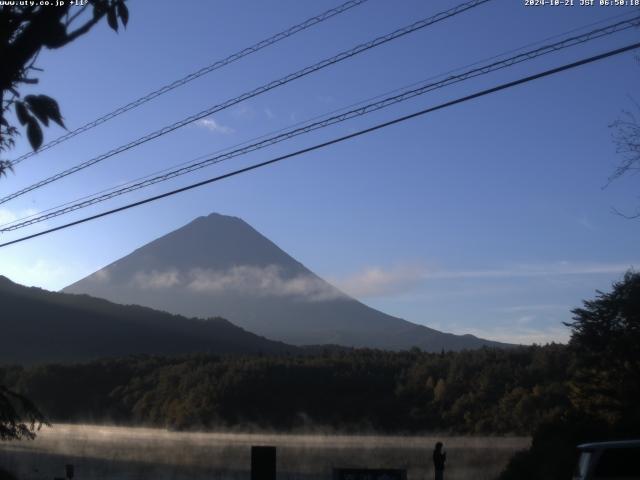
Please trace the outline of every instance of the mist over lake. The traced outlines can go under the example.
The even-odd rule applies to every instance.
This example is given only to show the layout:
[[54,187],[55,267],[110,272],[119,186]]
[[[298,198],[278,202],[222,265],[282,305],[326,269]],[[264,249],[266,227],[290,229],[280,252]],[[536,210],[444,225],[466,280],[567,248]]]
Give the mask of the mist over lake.
[[331,478],[333,467],[390,468],[406,468],[409,480],[428,479],[432,475],[431,454],[434,442],[442,440],[448,453],[447,479],[493,479],[503,468],[514,452],[528,447],[529,439],[525,437],[455,437],[294,434],[205,433],[173,432],[159,429],[57,424],[53,427],[43,429],[34,441],[3,443],[0,447],[0,462],[19,478],[41,480],[63,477],[65,464],[74,464],[76,478],[80,480],[99,479],[123,479],[130,480],[147,478],[168,479],[235,479],[242,480],[250,478],[250,446],[255,445],[273,445],[277,447],[278,479],[302,478],[310,480]]

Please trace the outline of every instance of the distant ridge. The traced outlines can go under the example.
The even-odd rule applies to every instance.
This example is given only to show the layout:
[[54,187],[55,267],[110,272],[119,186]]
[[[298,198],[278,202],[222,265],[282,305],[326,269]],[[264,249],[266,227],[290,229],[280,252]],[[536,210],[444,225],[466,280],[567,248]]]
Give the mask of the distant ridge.
[[355,300],[323,280],[287,254],[241,219],[214,213],[206,217],[200,217],[180,228],[147,244],[113,263],[64,289],[68,293],[84,293],[124,304],[139,304],[173,313],[194,317],[221,316],[246,329],[269,338],[297,345],[333,344],[351,347],[367,347],[398,350],[418,347],[426,351],[457,350],[487,346],[508,346],[469,335],[456,335],[442,332],[382,313]]
[[200,352],[218,354],[296,353],[298,348],[275,342],[245,331],[220,317],[204,320],[186,318],[138,306],[124,306],[84,295],[72,295],[21,286],[0,275],[0,329],[3,341],[0,350],[0,363],[15,363],[26,364],[60,362],[74,362],[101,358],[141,354],[175,355]]

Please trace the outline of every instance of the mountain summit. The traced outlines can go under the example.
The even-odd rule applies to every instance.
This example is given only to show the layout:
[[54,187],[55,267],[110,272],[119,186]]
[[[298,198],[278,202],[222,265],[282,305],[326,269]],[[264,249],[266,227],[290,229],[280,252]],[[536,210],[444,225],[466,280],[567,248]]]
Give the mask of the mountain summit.
[[64,293],[83,293],[123,304],[138,304],[190,317],[223,317],[250,331],[269,338],[299,345],[324,344],[391,349],[406,349],[416,346],[428,351],[453,350],[502,345],[469,335],[455,335],[441,332],[391,316],[369,307],[345,294],[313,273],[239,218],[215,214],[200,217],[183,227],[153,241],[98,271],[64,289]]

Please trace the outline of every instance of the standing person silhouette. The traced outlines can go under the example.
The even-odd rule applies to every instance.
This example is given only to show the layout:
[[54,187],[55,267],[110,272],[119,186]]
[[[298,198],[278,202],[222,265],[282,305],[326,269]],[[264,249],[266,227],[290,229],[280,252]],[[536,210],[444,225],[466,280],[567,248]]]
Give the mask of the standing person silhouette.
[[435,480],[444,480],[444,473],[446,458],[446,452],[443,452],[443,442],[437,442],[434,449],[433,454],[433,459],[435,476]]

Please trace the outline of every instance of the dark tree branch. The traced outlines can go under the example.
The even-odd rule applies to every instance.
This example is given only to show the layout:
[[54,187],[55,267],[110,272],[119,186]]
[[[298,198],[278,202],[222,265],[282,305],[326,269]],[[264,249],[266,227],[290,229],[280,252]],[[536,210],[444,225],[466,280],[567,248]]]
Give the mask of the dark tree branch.
[[[25,102],[19,100],[19,85],[34,84],[39,80],[31,73],[41,70],[34,66],[41,48],[57,49],[67,45],[87,33],[106,16],[112,30],[118,31],[118,18],[125,27],[129,16],[123,0],[90,0],[71,14],[71,5],[53,6],[4,5],[0,6],[0,57],[2,61],[0,72],[0,106],[0,152],[14,146],[13,138],[18,134],[17,129],[7,123],[6,114],[11,107],[21,108],[22,125],[28,125],[27,136],[33,148],[37,149],[42,142],[43,136],[40,124],[47,126],[50,119],[63,126],[62,119],[56,101],[44,95],[31,96],[47,101],[49,105],[56,105],[51,117],[47,109],[39,108],[37,104],[29,104],[28,97]],[[80,20],[89,7],[93,7],[92,17]],[[7,173],[7,163],[0,163],[0,176]],[[75,23],[80,23],[78,27],[70,31],[71,26]],[[4,92],[9,92],[13,95],[7,100]]]
[[66,23],[67,29],[75,20],[75,19],[79,17],[86,9],[89,5],[88,3],[79,8],[78,10],[75,14],[68,18],[67,22]]
[[72,41],[85,34],[105,16],[106,12],[103,12],[98,15],[93,17],[92,19],[88,21],[81,27],[72,32],[67,34],[66,40],[60,45],[54,48],[58,48],[62,46],[66,45]]
[[49,425],[43,414],[27,398],[0,385],[0,440],[10,440],[31,439],[35,438],[36,432],[44,425]]

